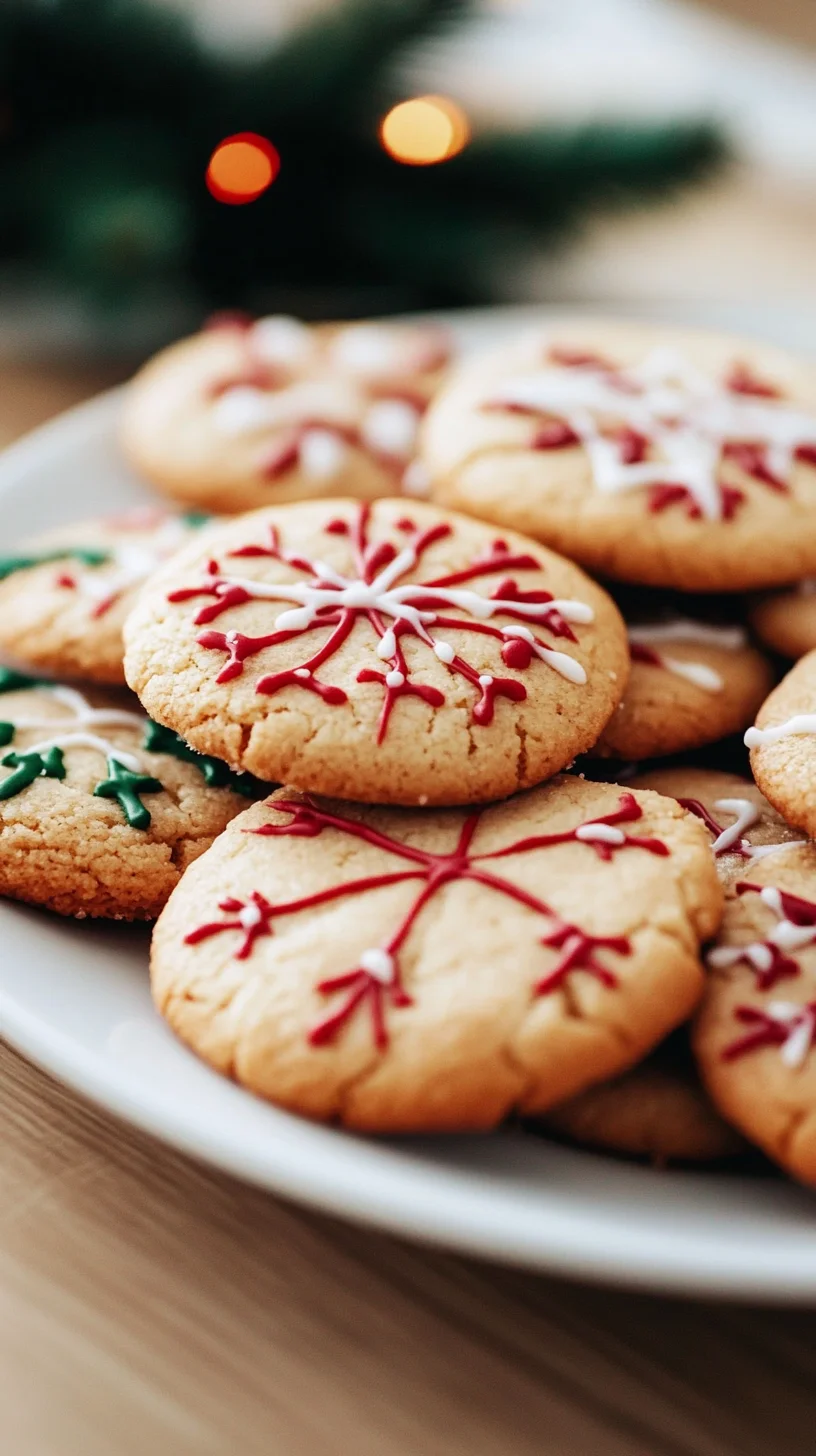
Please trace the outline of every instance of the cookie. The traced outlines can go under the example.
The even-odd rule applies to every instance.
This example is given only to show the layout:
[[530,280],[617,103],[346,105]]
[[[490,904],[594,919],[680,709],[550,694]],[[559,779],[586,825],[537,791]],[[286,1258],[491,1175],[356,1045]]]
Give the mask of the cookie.
[[596,756],[632,761],[689,751],[744,729],[751,721],[774,681],[770,664],[749,642],[741,626],[716,626],[688,618],[671,618],[659,621],[633,623],[627,626],[632,663],[626,693],[592,752]]
[[756,864],[772,856],[777,857],[803,846],[807,843],[768,803],[755,783],[738,775],[718,770],[692,767],[661,768],[629,780],[631,788],[652,790],[675,799],[704,824],[709,833],[719,875],[724,885],[744,878]]
[[787,821],[812,836],[816,835],[816,650],[800,659],[765,701],[757,716],[756,724],[745,733],[745,743],[749,747],[752,771],[761,791]]
[[547,1129],[578,1145],[635,1158],[644,1158],[660,1166],[670,1162],[712,1162],[734,1157],[747,1150],[745,1140],[719,1115],[701,1084],[690,1050],[685,1030],[675,1032],[645,1060],[612,1081],[597,1084],[549,1111],[542,1123]]
[[729,337],[629,323],[565,319],[462,366],[454,373],[428,412],[423,428],[421,452],[439,503],[524,532],[599,573],[625,581],[697,591],[732,591],[780,585],[816,572],[816,536],[809,526],[816,502],[816,369],[780,351]]
[[624,626],[611,599],[573,565],[522,538],[430,506],[387,500],[368,505],[353,501],[298,503],[254,513],[208,532],[205,550],[194,543],[153,579],[127,623],[126,676],[153,718],[175,729],[196,748],[267,779],[359,801],[419,805],[476,802],[505,795],[549,777],[597,739],[625,688],[628,659]]
[[514,1109],[533,1115],[635,1062],[689,1014],[703,988],[698,946],[720,921],[721,893],[703,828],[668,799],[563,777],[534,791],[474,812],[366,808],[282,792],[240,816],[185,876],[155,928],[151,961],[153,993],[159,1009],[180,1037],[219,1070],[292,1111],[367,1131],[434,1131],[491,1128]]
[[328,496],[354,496],[363,499],[425,490],[423,471],[411,468],[420,418],[449,360],[449,340],[437,327],[362,324],[314,329],[284,316],[230,322],[167,348],[140,371],[128,389],[121,420],[121,441],[133,466],[171,497],[215,511],[238,512],[280,502]]
[[710,976],[694,1030],[694,1048],[702,1078],[721,1113],[799,1180],[816,1186],[816,860],[816,850],[810,845],[779,857],[758,862],[729,895],[716,945],[708,953]]
[[124,684],[122,628],[144,582],[155,569],[194,535],[206,517],[195,514],[177,515],[151,506],[63,527],[30,539],[0,560],[0,648],[31,667],[60,676],[74,676],[104,684]]
[[816,578],[807,578],[796,585],[784,591],[770,594],[757,600],[749,610],[749,619],[760,641],[782,656],[797,659],[816,648]]
[[154,919],[185,870],[213,841],[251,798],[269,787],[232,774],[221,761],[198,756],[174,734],[135,711],[129,695],[90,690],[88,696],[63,684],[41,682],[6,668],[0,669],[0,894],[67,915],[135,919]]

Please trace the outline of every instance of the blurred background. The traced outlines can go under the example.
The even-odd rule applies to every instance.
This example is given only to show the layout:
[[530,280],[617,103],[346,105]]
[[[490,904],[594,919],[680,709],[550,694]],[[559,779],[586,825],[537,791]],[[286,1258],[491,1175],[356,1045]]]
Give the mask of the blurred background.
[[167,340],[196,327],[212,310],[287,311],[314,318],[530,301],[656,314],[749,329],[807,348],[816,329],[816,4],[808,0],[411,0],[2,0],[0,7],[0,359],[12,364],[10,404],[18,427],[42,411],[36,398],[45,369],[67,401],[128,370]]

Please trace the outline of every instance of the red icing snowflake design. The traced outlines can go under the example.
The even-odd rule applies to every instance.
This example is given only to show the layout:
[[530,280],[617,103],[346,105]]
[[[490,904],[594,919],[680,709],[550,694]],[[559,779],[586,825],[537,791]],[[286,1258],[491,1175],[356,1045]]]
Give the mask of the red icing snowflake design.
[[[381,684],[384,694],[376,741],[383,742],[394,705],[402,696],[414,695],[436,709],[446,701],[439,688],[418,682],[402,648],[405,638],[423,643],[453,676],[468,682],[478,695],[471,717],[480,726],[492,722],[497,697],[520,703],[528,694],[521,680],[481,672],[438,634],[446,628],[496,640],[506,666],[524,672],[536,658],[573,683],[586,683],[586,672],[575,659],[545,643],[531,628],[543,629],[553,637],[578,642],[570,624],[592,622],[594,612],[583,602],[556,598],[544,589],[523,590],[512,576],[504,576],[488,597],[469,590],[465,584],[493,573],[542,570],[533,555],[512,553],[501,539],[459,572],[401,585],[407,574],[421,567],[425,553],[435,543],[452,535],[452,527],[442,522],[420,531],[407,519],[396,523],[406,542],[399,548],[389,541],[369,542],[370,505],[361,504],[352,525],[340,518],[327,524],[327,534],[350,536],[356,577],[345,577],[325,563],[284,551],[274,526],[266,544],[249,544],[230,553],[231,558],[263,558],[284,564],[303,576],[300,581],[269,583],[226,573],[217,561],[211,561],[203,581],[168,594],[171,603],[209,597],[193,619],[196,626],[206,626],[228,610],[256,600],[292,604],[275,616],[273,631],[253,638],[237,630],[205,630],[196,639],[203,648],[227,654],[216,681],[224,683],[242,674],[248,657],[318,630],[326,632],[322,642],[295,667],[261,675],[255,692],[270,695],[292,686],[318,695],[333,706],[348,701],[345,690],[316,676],[319,669],[339,651],[359,621],[369,626],[384,669],[362,668],[356,681]],[[499,626],[487,619],[500,615],[511,620]]]
[[740,963],[749,964],[756,974],[757,989],[768,990],[783,978],[797,977],[801,972],[800,962],[790,953],[816,944],[816,904],[773,886],[762,886],[743,881],[735,886],[737,895],[758,894],[762,901],[774,914],[777,922],[763,940],[735,946],[715,946],[709,953],[708,962],[714,969],[726,969]]
[[260,836],[318,836],[328,828],[373,845],[411,867],[360,878],[273,906],[256,891],[244,902],[229,897],[218,906],[229,918],[200,925],[184,938],[191,945],[224,932],[238,930],[243,934],[234,958],[247,959],[258,937],[274,934],[272,920],[367,891],[410,881],[419,882],[416,898],[384,945],[365,950],[356,966],[319,982],[316,989],[322,996],[342,995],[342,1001],[310,1030],[309,1040],[313,1047],[331,1043],[356,1012],[367,1005],[375,1044],[382,1051],[388,1043],[385,1009],[404,1007],[413,1003],[402,982],[400,954],[421,911],[448,882],[472,880],[540,914],[548,923],[539,943],[561,952],[556,965],[535,986],[534,995],[546,995],[559,989],[572,971],[583,970],[611,989],[617,985],[617,977],[597,956],[604,949],[625,957],[632,952],[628,936],[595,936],[562,919],[544,901],[490,869],[491,861],[571,842],[585,844],[606,862],[625,849],[639,849],[659,857],[670,855],[663,840],[629,834],[619,826],[640,821],[643,812],[632,794],[622,793],[615,810],[560,833],[527,836],[497,851],[475,855],[469,850],[481,818],[481,810],[465,819],[457,844],[449,854],[434,853],[401,842],[362,823],[321,809],[315,801],[276,801],[274,808],[292,816],[286,824],[267,824],[248,832]]
[[551,451],[582,445],[588,454],[596,489],[603,494],[646,488],[649,511],[659,513],[680,505],[691,518],[729,521],[744,501],[744,491],[718,478],[726,461],[772,491],[786,493],[794,460],[816,464],[816,420],[785,401],[777,387],[757,377],[747,365],[736,363],[720,383],[707,376],[672,348],[656,348],[636,365],[624,368],[593,354],[556,348],[549,351],[544,369],[508,379],[486,409],[530,416],[535,423],[527,448]]
[[293,318],[276,317],[257,320],[229,320],[227,325],[240,343],[238,366],[214,380],[207,391],[215,428],[232,435],[271,430],[276,438],[270,450],[258,458],[258,473],[274,481],[296,467],[312,478],[334,478],[345,466],[350,448],[364,453],[399,482],[415,450],[418,425],[428,403],[427,395],[411,381],[439,370],[449,359],[449,342],[436,330],[396,330],[359,324],[322,337]]

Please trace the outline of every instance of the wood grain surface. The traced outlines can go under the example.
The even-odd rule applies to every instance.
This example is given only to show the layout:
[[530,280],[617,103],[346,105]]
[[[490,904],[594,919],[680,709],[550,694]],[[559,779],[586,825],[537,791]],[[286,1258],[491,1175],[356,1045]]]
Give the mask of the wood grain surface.
[[[816,1446],[816,1314],[696,1303],[588,1288],[497,1268],[407,1244],[298,1209],[201,1167],[98,1112],[0,1045],[0,1451],[3,1456],[420,1456],[810,1456]],[[0,364],[0,444],[103,384],[95,372]]]

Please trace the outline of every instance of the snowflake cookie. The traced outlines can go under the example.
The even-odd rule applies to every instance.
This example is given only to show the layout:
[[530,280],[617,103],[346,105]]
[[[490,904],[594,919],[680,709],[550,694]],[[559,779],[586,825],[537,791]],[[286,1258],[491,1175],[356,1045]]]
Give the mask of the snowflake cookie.
[[371,505],[347,500],[292,504],[247,515],[208,533],[205,551],[194,543],[153,579],[127,624],[126,676],[153,718],[179,731],[194,747],[262,777],[359,801],[416,804],[467,803],[502,796],[551,776],[596,740],[624,690],[629,660],[623,623],[608,596],[571,564],[527,540],[426,505],[389,499]]
[[5,667],[0,670],[0,893],[68,915],[136,919],[154,919],[187,866],[208,847],[238,811],[269,787],[232,773],[222,761],[199,756],[172,731],[147,719],[126,696],[91,690],[87,696],[72,686],[31,678]]
[[427,414],[420,450],[438,502],[529,534],[596,571],[623,581],[701,591],[731,591],[780,585],[816,572],[816,536],[806,525],[816,505],[816,370],[781,351],[728,337],[635,324],[565,319],[480,359],[465,363],[450,379]]
[[233,512],[289,500],[353,495],[366,500],[400,492],[412,495],[426,491],[423,474],[413,462],[420,419],[447,366],[451,345],[440,329],[426,326],[369,323],[313,328],[285,316],[253,320],[232,316],[157,355],[136,377],[128,390],[122,418],[122,443],[131,462],[159,488],[175,498],[218,511]]
[[565,777],[485,809],[421,811],[354,806],[283,791],[239,817],[187,874],[155,927],[151,977],[157,1005],[176,1032],[210,1062],[267,1098],[307,1115],[377,1131],[488,1128],[515,1109],[537,1114],[584,1087],[631,1065],[689,1015],[703,988],[698,945],[720,921],[721,893],[704,829],[670,800]]
[[707,957],[710,975],[695,1026],[694,1046],[700,1072],[710,1093],[723,1115],[798,1179],[816,1186],[816,851],[810,844],[748,865],[744,879],[736,881],[729,892],[721,929]]
[[29,540],[0,558],[0,648],[39,671],[113,685],[124,684],[122,627],[146,579],[195,534],[208,518],[197,513],[175,514],[154,506],[141,506],[119,514],[59,528]]

